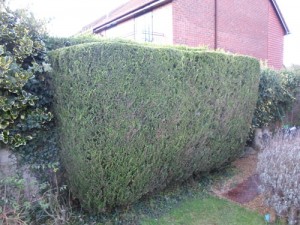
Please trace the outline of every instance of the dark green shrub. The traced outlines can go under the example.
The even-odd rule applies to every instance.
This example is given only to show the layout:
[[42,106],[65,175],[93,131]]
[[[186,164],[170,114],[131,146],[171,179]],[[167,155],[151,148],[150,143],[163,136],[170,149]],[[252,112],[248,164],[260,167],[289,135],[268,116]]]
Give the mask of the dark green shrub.
[[293,65],[292,67],[287,70],[287,71],[293,79],[288,79],[292,81],[293,82],[288,82],[293,85],[290,88],[292,91],[295,98],[295,100],[291,108],[286,114],[284,120],[283,118],[283,122],[285,125],[294,126],[300,126],[300,66],[298,65]]
[[171,182],[182,181],[194,174],[216,168],[239,154],[243,148],[249,131],[257,97],[260,68],[257,60],[248,57],[234,56],[211,52],[203,52],[162,48],[114,42],[102,42],[75,46],[54,51],[50,56],[54,70],[53,75],[53,85],[55,89],[55,108],[60,136],[61,157],[67,172],[70,187],[74,194],[87,209],[95,211],[114,206],[128,204],[138,199],[145,194],[163,188]]
[[253,129],[259,127],[264,127],[276,122],[277,121],[282,121],[286,114],[291,108],[294,102],[300,82],[300,76],[294,71],[275,71],[268,68],[262,69],[261,76],[259,86],[259,95],[256,108],[253,119],[252,124]]

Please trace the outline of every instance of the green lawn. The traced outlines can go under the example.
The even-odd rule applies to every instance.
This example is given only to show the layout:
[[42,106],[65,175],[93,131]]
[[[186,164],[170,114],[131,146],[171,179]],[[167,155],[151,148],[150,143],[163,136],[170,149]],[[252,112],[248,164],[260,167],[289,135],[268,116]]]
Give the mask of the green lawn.
[[[98,214],[93,216],[80,213],[77,219],[68,224],[81,225],[83,220],[86,224],[109,225],[117,224],[128,225],[138,224],[141,225],[269,225],[264,220],[264,216],[249,210],[239,205],[226,200],[215,197],[211,194],[210,189],[213,182],[222,182],[237,173],[231,167],[227,167],[220,171],[201,176],[199,180],[195,179],[189,181],[183,184],[170,186],[163,191],[155,193],[144,198],[136,203],[124,208],[116,208],[114,212]],[[272,225],[283,225],[284,223],[278,222]],[[80,222],[78,219],[80,216]]]
[[142,221],[141,225],[165,225],[205,225],[263,225],[267,224],[262,216],[255,212],[250,211],[235,204],[228,201],[211,196],[207,196],[206,198],[202,199],[195,199],[185,202],[179,207],[170,211],[169,213],[161,218],[157,219],[147,219]]

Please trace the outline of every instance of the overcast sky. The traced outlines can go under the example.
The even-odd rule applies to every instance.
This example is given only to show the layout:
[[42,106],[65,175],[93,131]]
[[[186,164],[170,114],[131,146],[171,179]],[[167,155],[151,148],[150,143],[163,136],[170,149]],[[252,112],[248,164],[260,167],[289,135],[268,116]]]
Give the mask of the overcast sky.
[[[95,20],[108,12],[117,6],[127,1],[128,0],[10,0],[12,8],[22,8],[27,7],[35,14],[37,18],[47,18],[52,20],[49,24],[49,33],[55,36],[69,36],[76,33],[85,25]],[[300,65],[300,15],[299,11],[300,7],[300,0],[277,0],[278,3],[291,32],[291,34],[285,37],[285,44],[284,61],[285,65],[298,64]]]

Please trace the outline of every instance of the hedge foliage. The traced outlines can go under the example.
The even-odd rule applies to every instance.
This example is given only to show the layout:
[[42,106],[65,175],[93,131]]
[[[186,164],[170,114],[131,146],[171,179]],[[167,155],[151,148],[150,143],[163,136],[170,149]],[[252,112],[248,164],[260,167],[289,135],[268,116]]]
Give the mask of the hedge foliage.
[[285,117],[286,113],[291,109],[295,100],[296,95],[298,91],[300,83],[300,73],[295,70],[289,70],[277,71],[267,68],[263,68],[261,71],[261,76],[259,86],[259,95],[256,108],[253,119],[252,124],[253,129],[258,128],[266,127],[273,123],[278,121],[282,121]]
[[67,172],[70,188],[86,209],[97,211],[120,205],[126,205],[135,201],[150,192],[161,189],[170,183],[183,181],[195,173],[211,170],[236,157],[242,150],[248,134],[257,98],[260,68],[259,63],[253,58],[229,55],[213,52],[201,52],[190,49],[180,50],[173,48],[162,48],[114,42],[101,42],[62,48],[50,54],[53,68],[53,84],[55,88],[55,108],[60,134],[61,157]]
[[94,35],[81,35],[83,36],[71,37],[61,37],[45,36],[44,39],[45,44],[48,51],[50,51],[65,47],[81,44],[101,41],[101,38]]

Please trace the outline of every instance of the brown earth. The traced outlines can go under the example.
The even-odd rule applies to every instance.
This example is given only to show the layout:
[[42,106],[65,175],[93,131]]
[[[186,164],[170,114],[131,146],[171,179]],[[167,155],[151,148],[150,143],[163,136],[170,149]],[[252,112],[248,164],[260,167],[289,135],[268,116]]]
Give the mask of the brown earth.
[[267,207],[264,203],[264,198],[259,192],[259,178],[256,172],[257,159],[257,153],[251,154],[244,157],[240,158],[232,163],[232,165],[236,172],[232,177],[225,181],[217,182],[213,185],[212,192],[219,197],[224,198],[237,203],[245,207],[258,212],[263,215],[267,213],[273,213],[271,209]]
[[225,192],[224,197],[231,199],[233,201],[243,204],[245,204],[251,201],[259,195],[258,184],[259,186],[259,179],[257,174],[255,174],[249,177],[241,183],[239,184],[234,188],[230,190],[226,193]]

